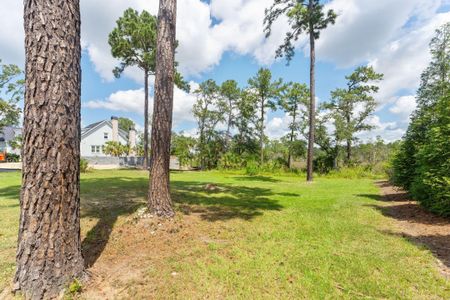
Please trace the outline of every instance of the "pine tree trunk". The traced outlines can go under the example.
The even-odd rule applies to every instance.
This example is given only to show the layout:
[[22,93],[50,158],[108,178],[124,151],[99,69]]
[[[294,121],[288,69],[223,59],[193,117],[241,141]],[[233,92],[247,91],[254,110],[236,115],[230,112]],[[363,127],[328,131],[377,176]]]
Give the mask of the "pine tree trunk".
[[334,150],[333,165],[333,169],[336,170],[339,168],[338,163],[339,151],[339,147],[336,142],[336,145]]
[[26,81],[22,159],[23,163],[18,245],[16,259],[17,266],[14,282],[14,290],[22,292],[29,299],[53,298],[58,296],[65,285],[75,278],[83,275],[84,264],[81,252],[80,229],[79,174],[80,152],[80,86],[81,80],[80,57],[81,57],[79,0],[58,1],[54,0],[24,0],[24,18],[26,61]]
[[[291,155],[292,150],[292,146],[294,135],[294,130],[292,129],[291,128],[290,143],[288,151],[288,168],[290,169],[292,168],[291,163],[291,161],[292,157],[291,159],[292,153]],[[295,123],[295,119],[294,117],[294,121]]]
[[165,217],[174,217],[174,212],[170,192],[169,174],[171,133],[173,104],[174,76],[174,66],[176,23],[176,0],[160,0],[159,6],[157,44],[157,58],[155,82],[155,98],[151,141],[152,145],[151,158],[151,168],[149,194],[149,207],[152,212],[158,216]]
[[149,111],[148,86],[148,70],[143,71],[145,75],[144,82],[144,87],[145,93],[144,106],[144,155],[143,166],[144,170],[147,170],[149,166],[148,160],[149,158],[149,151],[148,147],[149,141],[148,142],[149,136],[148,138],[149,121],[148,119]]
[[346,149],[347,155],[346,159],[347,161],[347,166],[350,166],[351,160],[351,141],[349,138],[346,143]]
[[264,109],[265,101],[263,98],[261,101],[261,119],[260,138],[260,165],[262,166],[264,162],[264,117],[265,113]]
[[230,100],[228,104],[229,106],[230,112],[228,116],[227,124],[226,137],[226,151],[228,151],[230,147],[231,141],[231,132],[232,112],[232,104]]
[[[307,164],[307,181],[313,181],[313,154],[314,150],[315,120],[315,41],[312,30],[312,25],[310,25],[310,96],[309,119],[309,130],[308,141]],[[310,0],[309,3],[310,8],[312,11],[312,0]]]
[[294,138],[295,131],[294,130],[296,121],[297,109],[297,105],[295,105],[293,113],[292,126],[290,136],[290,143],[288,151],[288,168],[290,169],[292,168],[291,163],[292,150],[292,146]]

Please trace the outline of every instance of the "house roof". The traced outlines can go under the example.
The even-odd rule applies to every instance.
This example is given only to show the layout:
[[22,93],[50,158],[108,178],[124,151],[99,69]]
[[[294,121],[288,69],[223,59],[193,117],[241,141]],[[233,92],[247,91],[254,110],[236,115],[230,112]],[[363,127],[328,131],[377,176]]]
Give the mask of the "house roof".
[[[99,122],[93,123],[81,129],[81,137],[82,139],[88,136],[95,131],[100,128],[104,125],[106,125],[112,128],[112,122],[108,120],[104,120]],[[125,131],[120,128],[119,129],[119,136],[121,136],[124,140],[128,140],[128,132]]]

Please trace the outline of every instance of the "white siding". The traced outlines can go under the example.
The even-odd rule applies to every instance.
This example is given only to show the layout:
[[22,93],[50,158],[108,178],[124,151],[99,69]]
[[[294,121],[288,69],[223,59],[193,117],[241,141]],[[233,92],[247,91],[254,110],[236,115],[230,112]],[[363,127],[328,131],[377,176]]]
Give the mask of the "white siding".
[[19,149],[12,149],[12,148],[9,144],[9,142],[13,141],[14,139],[22,134],[22,130],[21,128],[11,127],[4,127],[3,132],[0,132],[0,137],[4,138],[5,142],[0,142],[0,151],[2,151],[6,150],[6,152],[15,154],[20,155],[21,150]]
[[[105,123],[104,123],[86,136],[81,138],[81,142],[80,149],[82,157],[93,157],[98,156],[102,157],[107,156],[102,151],[102,146],[107,142],[112,140],[112,127]],[[91,151],[91,146],[100,146],[100,153],[96,153]],[[127,145],[128,141],[124,139],[119,135],[119,143]],[[105,133],[107,133],[108,137],[107,139],[103,138]]]

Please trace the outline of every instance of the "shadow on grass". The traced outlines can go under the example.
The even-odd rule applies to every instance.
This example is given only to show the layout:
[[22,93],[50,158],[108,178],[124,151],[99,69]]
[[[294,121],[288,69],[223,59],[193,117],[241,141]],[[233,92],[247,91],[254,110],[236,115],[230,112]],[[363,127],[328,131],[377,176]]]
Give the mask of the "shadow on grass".
[[[433,254],[437,258],[448,268],[450,268],[450,220],[436,215],[427,211],[416,202],[411,201],[411,198],[402,190],[390,187],[389,183],[380,182],[379,186],[383,187],[382,184],[386,184],[388,193],[384,195],[372,194],[360,194],[359,196],[368,198],[373,200],[392,203],[385,205],[369,204],[365,206],[377,209],[384,216],[403,222],[403,224],[411,224],[404,228],[401,233],[389,231],[382,231],[384,233],[405,238],[416,245],[425,245]],[[450,277],[450,273],[446,275]]]
[[268,182],[274,183],[276,182],[280,182],[280,180],[268,176],[264,176],[258,175],[260,176],[242,176],[232,177],[237,180],[247,181],[251,181]]
[[[416,245],[424,246],[426,248],[430,250],[433,255],[437,258],[448,268],[450,268],[450,234],[444,235],[439,234],[431,235],[412,235],[404,233],[400,233],[389,231],[382,231],[383,233],[399,237],[404,238]],[[450,272],[446,276],[450,277]]]
[[[96,225],[90,229],[82,243],[82,247],[86,267],[92,266],[104,250],[108,242],[115,223],[120,215],[131,215],[138,209],[145,206],[148,186],[148,179],[144,177],[140,178],[120,177],[112,177],[108,178],[84,178],[81,182],[81,217],[98,219]],[[205,187],[211,181],[184,181],[176,180],[171,182],[171,188],[172,198],[179,213],[190,214],[197,214],[203,219],[210,222],[221,221],[238,218],[248,220],[263,214],[263,211],[279,210],[283,208],[278,201],[268,198],[274,194],[269,188],[239,186],[221,183],[215,183],[215,190],[209,190]]]
[[219,184],[215,190],[206,190],[206,182],[172,181],[172,194],[174,202],[177,203],[185,214],[195,213],[199,214],[202,219],[209,221],[225,220],[235,218],[240,218],[245,220],[249,220],[255,217],[263,214],[263,211],[276,210],[281,210],[282,206],[275,200],[268,198],[274,194],[271,190],[267,188],[238,186],[227,184]]
[[[0,188],[0,200],[5,199],[19,199],[20,192],[21,186],[19,185],[15,185],[13,186],[9,186],[4,188]],[[0,203],[1,205],[1,200]]]
[[82,242],[82,250],[86,267],[92,266],[104,250],[108,242],[114,226],[119,216],[132,214],[139,208],[145,205],[145,198],[148,181],[142,178],[109,177],[111,178],[85,178],[81,180],[81,218],[94,218],[98,219],[97,223],[88,231],[86,236]]

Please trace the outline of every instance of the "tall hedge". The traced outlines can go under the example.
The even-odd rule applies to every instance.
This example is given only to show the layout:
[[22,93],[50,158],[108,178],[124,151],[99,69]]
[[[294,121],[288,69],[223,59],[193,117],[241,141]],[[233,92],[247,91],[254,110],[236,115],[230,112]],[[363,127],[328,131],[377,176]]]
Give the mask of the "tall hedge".
[[401,146],[393,161],[392,181],[397,185],[402,187],[409,191],[413,198],[419,201],[423,206],[440,215],[450,216],[450,22],[438,30],[430,45],[432,60],[428,68],[423,72],[421,85],[417,93],[417,108],[411,117],[411,121]]

